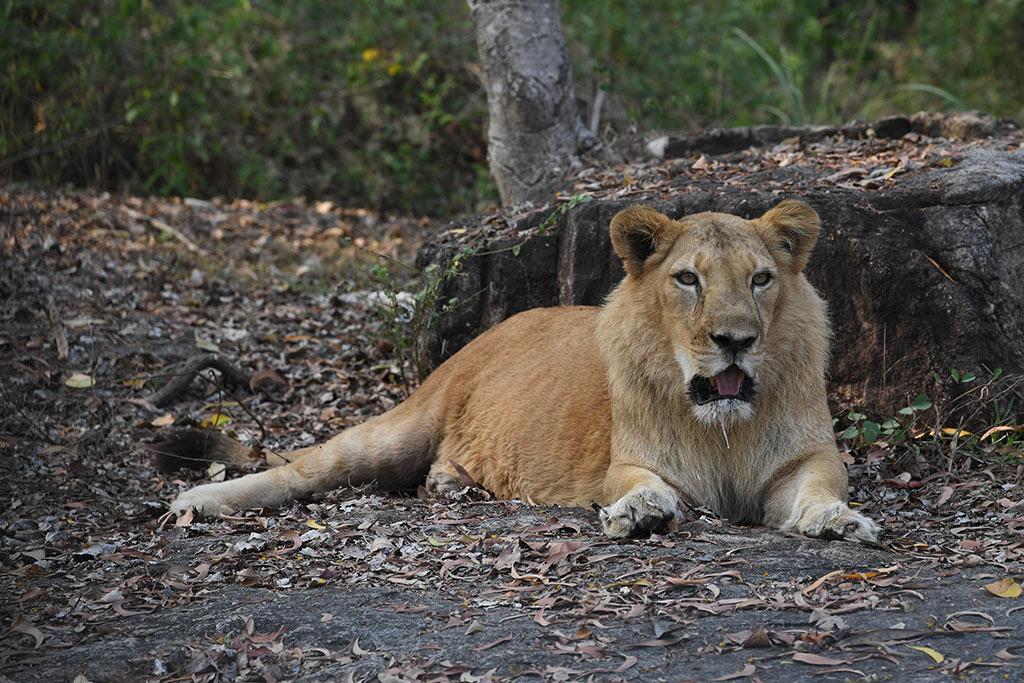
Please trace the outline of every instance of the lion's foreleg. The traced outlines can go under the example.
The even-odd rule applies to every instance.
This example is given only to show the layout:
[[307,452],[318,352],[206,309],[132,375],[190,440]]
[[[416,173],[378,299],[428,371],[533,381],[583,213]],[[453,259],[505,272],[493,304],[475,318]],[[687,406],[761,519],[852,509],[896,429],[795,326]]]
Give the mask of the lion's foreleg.
[[766,500],[764,521],[768,525],[784,530],[794,530],[812,537],[847,538],[871,543],[877,540],[879,528],[875,522],[848,507],[847,502],[847,471],[834,446],[824,445],[783,466],[770,483]]
[[653,532],[662,532],[675,516],[678,503],[677,492],[657,475],[643,467],[627,464],[613,464],[609,469],[604,482],[604,493],[606,500],[614,501],[609,507],[600,509],[600,517],[604,531],[609,536],[615,538],[646,536]]

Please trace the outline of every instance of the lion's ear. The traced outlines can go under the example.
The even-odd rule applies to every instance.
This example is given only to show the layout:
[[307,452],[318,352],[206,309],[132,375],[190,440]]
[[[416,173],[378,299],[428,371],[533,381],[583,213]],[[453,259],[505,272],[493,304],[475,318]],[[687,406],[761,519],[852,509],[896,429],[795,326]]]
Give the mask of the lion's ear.
[[634,276],[640,276],[649,258],[658,252],[663,245],[666,229],[670,222],[669,218],[651,207],[643,205],[635,205],[620,211],[611,221],[610,229],[612,244],[615,252],[622,260],[627,273]]
[[806,265],[820,233],[821,223],[818,214],[807,204],[794,200],[784,200],[757,219],[760,233],[771,251],[785,261],[789,262],[792,272],[797,273],[802,272]]

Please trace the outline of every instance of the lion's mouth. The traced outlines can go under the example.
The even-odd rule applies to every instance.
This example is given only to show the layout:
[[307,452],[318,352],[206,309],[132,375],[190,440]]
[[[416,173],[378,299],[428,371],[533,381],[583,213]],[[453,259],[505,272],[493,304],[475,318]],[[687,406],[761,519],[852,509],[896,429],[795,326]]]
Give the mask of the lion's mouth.
[[693,377],[690,384],[690,392],[695,403],[699,405],[722,400],[738,400],[748,402],[752,401],[755,392],[754,381],[736,365],[730,365],[728,368],[710,378],[698,375]]

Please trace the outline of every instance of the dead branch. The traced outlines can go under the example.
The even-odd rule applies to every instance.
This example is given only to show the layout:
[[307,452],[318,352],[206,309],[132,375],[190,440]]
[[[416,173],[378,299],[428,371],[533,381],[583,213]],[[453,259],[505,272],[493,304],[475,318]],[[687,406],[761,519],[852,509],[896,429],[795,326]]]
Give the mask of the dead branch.
[[68,360],[69,350],[67,337],[58,311],[52,297],[49,297],[47,303],[47,315],[51,326],[51,330],[56,346],[59,360],[64,361]]
[[9,404],[14,411],[18,413],[25,422],[31,431],[35,432],[44,441],[52,445],[60,445],[60,443],[49,436],[47,432],[39,427],[36,419],[26,413],[17,402],[12,399],[8,393],[7,388],[2,376],[0,376],[0,389],[4,404]]
[[250,380],[249,374],[230,363],[215,353],[208,353],[194,356],[183,363],[170,373],[171,379],[160,389],[147,399],[157,407],[164,407],[172,402],[187,389],[196,375],[205,369],[210,368],[218,370],[231,383],[248,388]]
[[135,210],[128,207],[121,207],[122,211],[134,220],[146,223],[158,230],[170,234],[180,242],[190,251],[194,253],[206,253],[196,243],[178,229],[158,218],[150,216]]

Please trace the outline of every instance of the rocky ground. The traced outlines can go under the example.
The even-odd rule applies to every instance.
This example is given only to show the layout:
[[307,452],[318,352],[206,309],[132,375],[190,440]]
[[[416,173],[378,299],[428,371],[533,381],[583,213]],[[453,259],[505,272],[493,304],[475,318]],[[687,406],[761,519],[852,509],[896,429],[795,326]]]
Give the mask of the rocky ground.
[[[1004,682],[1024,676],[1024,605],[1019,584],[1024,568],[1024,462],[1019,448],[998,433],[965,450],[961,435],[915,433],[904,444],[850,442],[851,499],[887,530],[879,548],[824,542],[723,522],[699,510],[667,535],[624,543],[603,539],[594,512],[497,501],[475,488],[443,501],[366,489],[337,491],[318,499],[211,521],[173,520],[163,514],[176,491],[219,472],[161,474],[140,447],[173,427],[206,425],[276,450],[312,443],[394,405],[415,382],[413,365],[389,325],[395,313],[370,271],[381,262],[370,250],[407,262],[432,224],[391,220],[322,203],[234,204],[145,199],[8,187],[0,190],[0,495],[6,504],[0,514],[0,670],[7,680],[383,680],[946,680],[951,676]],[[214,372],[170,396],[154,393],[182,371],[183,361],[213,353],[249,382]],[[399,287],[405,270],[387,259]]]

